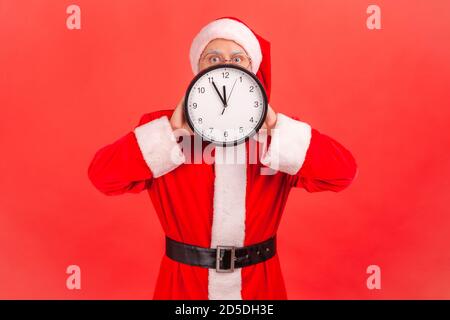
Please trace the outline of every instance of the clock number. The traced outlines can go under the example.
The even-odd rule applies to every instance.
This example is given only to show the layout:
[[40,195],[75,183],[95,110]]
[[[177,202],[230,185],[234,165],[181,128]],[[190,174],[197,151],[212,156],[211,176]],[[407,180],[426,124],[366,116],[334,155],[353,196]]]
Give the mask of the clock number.
[[239,127],[239,133],[243,133],[243,127]]
[[240,78],[240,82],[242,83],[242,76],[238,77]]
[[208,77],[209,84],[210,83],[214,82],[213,81],[213,77]]
[[228,132],[226,131],[224,131],[224,137],[227,137],[228,136]]
[[222,72],[223,78],[229,78],[229,72]]
[[199,93],[205,93],[205,87],[199,87],[198,89]]
[[202,118],[199,118],[198,121],[201,125],[202,122]]
[[251,122],[255,122],[254,121],[252,116],[249,121]]
[[210,133],[214,132],[213,131],[213,127],[208,128],[210,129]]
[[250,86],[249,92],[254,92],[254,86]]
[[197,107],[197,103],[193,103],[192,106],[195,110]]
[[259,107],[259,102],[258,101],[254,101],[255,104],[254,105],[255,108]]

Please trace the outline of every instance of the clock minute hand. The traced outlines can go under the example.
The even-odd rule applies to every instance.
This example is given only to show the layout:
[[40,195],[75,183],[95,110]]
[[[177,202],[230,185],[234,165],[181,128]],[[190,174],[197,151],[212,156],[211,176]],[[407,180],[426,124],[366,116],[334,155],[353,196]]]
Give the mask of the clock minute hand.
[[222,96],[221,95],[214,81],[212,81],[212,83],[214,87],[222,102],[225,108],[226,105],[226,102]]

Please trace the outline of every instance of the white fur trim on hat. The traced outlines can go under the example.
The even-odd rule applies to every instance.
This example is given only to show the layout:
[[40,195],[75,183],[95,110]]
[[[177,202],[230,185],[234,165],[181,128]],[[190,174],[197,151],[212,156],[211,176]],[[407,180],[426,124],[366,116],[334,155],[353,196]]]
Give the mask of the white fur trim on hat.
[[199,59],[203,51],[209,42],[215,39],[221,38],[235,41],[245,49],[252,61],[252,72],[256,75],[262,60],[262,54],[259,42],[254,33],[244,24],[235,20],[227,18],[223,18],[211,22],[201,29],[192,42],[190,50],[190,61],[192,70],[196,75],[199,70]]

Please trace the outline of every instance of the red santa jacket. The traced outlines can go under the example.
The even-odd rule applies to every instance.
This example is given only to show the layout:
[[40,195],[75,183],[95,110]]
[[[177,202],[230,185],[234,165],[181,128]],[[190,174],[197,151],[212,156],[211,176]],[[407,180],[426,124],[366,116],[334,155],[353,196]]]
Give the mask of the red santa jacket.
[[[203,160],[199,153],[212,146],[204,142],[199,150],[179,144],[169,123],[173,110],[164,110],[145,114],[134,129],[113,143],[98,150],[88,168],[88,175],[94,186],[106,195],[119,195],[127,192],[136,193],[147,190],[166,235],[175,240],[198,246],[214,248],[218,245],[245,246],[263,241],[276,234],[289,192],[292,187],[300,187],[310,192],[344,190],[357,175],[357,166],[351,153],[335,140],[297,119],[278,113],[276,125],[262,153],[254,159],[250,141],[235,147],[244,150],[244,163],[229,163],[226,154],[234,148],[212,147],[213,163]],[[287,299],[285,287],[277,254],[270,259],[247,267],[235,269],[233,273],[217,273],[215,269],[210,269],[179,263],[163,255],[153,299]],[[261,146],[262,142],[252,145]]]

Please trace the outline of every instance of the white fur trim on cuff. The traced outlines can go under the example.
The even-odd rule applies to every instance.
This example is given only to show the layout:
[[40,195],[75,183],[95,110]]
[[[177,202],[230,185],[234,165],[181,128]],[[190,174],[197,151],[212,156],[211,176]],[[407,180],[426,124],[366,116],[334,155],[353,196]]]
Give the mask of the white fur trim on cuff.
[[200,57],[207,44],[214,39],[221,38],[235,41],[246,50],[252,61],[252,72],[256,75],[262,60],[262,53],[258,39],[252,31],[244,24],[235,20],[227,18],[222,18],[211,22],[201,29],[192,42],[190,50],[190,61],[192,70],[195,75],[199,72],[198,66]]
[[271,143],[266,153],[261,158],[261,163],[273,169],[292,175],[296,174],[302,166],[306,156],[307,151],[309,147],[311,138],[311,126],[307,123],[295,120],[278,112],[276,125],[271,131]]
[[171,171],[180,165],[185,162],[185,157],[180,147],[177,142],[171,126],[166,115],[135,128],[134,131],[139,147],[146,162],[152,173],[155,178],[159,177]]

